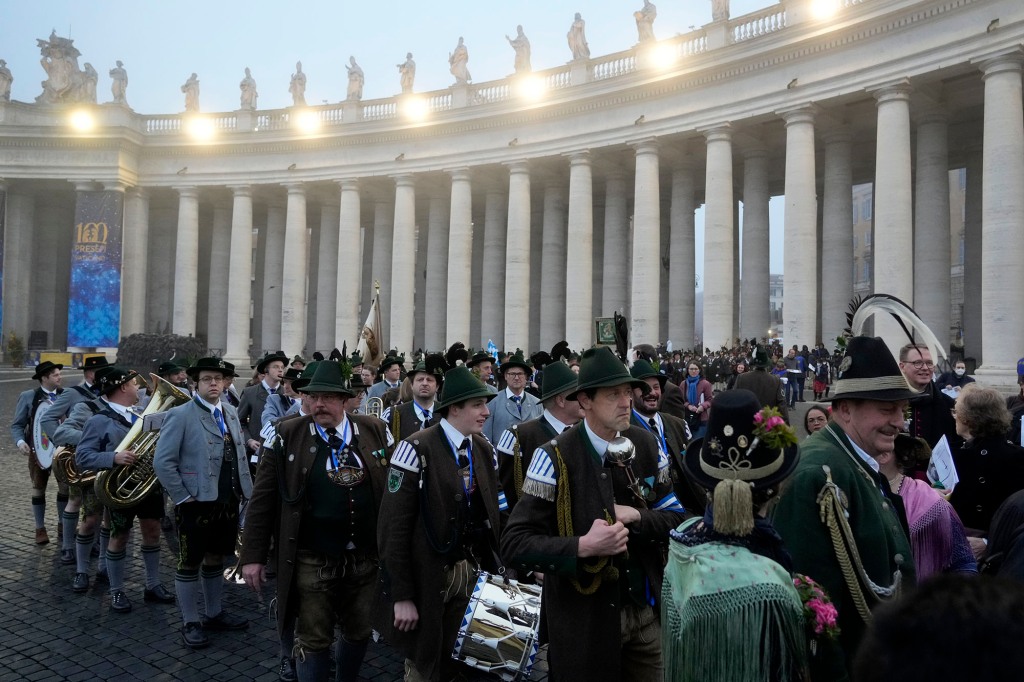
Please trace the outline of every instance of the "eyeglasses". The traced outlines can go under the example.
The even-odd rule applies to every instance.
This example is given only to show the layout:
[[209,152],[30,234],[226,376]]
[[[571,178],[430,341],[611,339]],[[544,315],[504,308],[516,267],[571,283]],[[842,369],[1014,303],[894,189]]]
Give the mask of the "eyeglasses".
[[929,360],[916,360],[905,363],[912,365],[915,369],[934,368],[935,365],[933,361]]
[[526,374],[523,372],[509,371],[505,373],[505,377],[518,378],[525,378]]

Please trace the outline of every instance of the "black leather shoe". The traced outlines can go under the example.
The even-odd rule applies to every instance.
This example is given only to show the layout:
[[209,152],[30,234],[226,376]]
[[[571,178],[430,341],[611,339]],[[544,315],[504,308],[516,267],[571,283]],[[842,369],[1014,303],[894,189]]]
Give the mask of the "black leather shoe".
[[281,660],[279,670],[279,680],[282,682],[296,682],[297,678],[294,659],[287,657],[281,657]]
[[112,592],[110,609],[117,613],[129,613],[132,609],[131,603],[127,596],[122,590],[119,590],[113,593]]
[[72,591],[75,593],[84,593],[88,591],[89,587],[89,578],[87,573],[76,573],[72,583]]
[[218,614],[211,618],[205,618],[202,623],[203,630],[213,631],[235,631],[247,629],[249,625],[248,620],[243,617],[229,614],[223,610]]
[[170,604],[174,603],[176,599],[175,595],[171,593],[160,584],[158,584],[154,589],[146,589],[144,592],[144,601],[155,603]]
[[181,629],[182,638],[185,645],[193,649],[201,649],[209,646],[209,639],[203,631],[202,625],[197,622],[191,622],[185,624]]
[[60,561],[61,565],[72,565],[76,563],[76,554],[74,549],[68,549],[66,550],[61,550],[60,557]]

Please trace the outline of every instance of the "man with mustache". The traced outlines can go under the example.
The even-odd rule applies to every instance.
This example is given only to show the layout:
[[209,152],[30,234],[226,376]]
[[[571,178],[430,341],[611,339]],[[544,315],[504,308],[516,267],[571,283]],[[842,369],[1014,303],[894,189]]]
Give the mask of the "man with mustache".
[[835,652],[834,669],[811,671],[815,679],[843,679],[871,617],[871,609],[914,585],[915,571],[901,498],[892,493],[874,458],[893,450],[896,437],[904,426],[904,411],[917,392],[910,386],[881,338],[855,337],[848,342],[847,351],[838,367],[833,404],[833,419],[827,427],[813,434],[802,444],[800,461],[781,497],[774,515],[774,525],[792,555],[794,570],[818,581],[832,598],[838,611],[840,651]]

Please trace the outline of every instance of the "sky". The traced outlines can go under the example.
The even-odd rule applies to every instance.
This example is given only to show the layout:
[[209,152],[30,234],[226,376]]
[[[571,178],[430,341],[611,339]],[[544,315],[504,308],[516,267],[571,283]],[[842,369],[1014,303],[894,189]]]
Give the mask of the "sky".
[[[446,59],[462,36],[470,54],[468,66],[475,83],[504,78],[512,73],[514,52],[505,40],[521,23],[531,44],[534,70],[563,66],[571,57],[565,35],[576,11],[582,14],[592,55],[603,55],[631,48],[638,40],[632,13],[643,5],[643,0],[521,0],[517,2],[454,0],[431,2],[417,0],[354,3],[349,0],[290,2],[218,0],[148,0],[36,0],[0,0],[0,55],[14,75],[11,99],[33,103],[45,78],[36,39],[46,39],[54,28],[61,37],[71,37],[81,53],[80,66],[88,62],[99,72],[98,102],[111,100],[108,72],[120,59],[128,73],[127,102],[138,114],[178,113],[185,108],[180,87],[194,71],[201,82],[200,106],[204,112],[232,111],[239,107],[239,84],[248,66],[258,85],[260,109],[284,108],[292,103],[287,86],[299,60],[308,79],[306,97],[310,105],[344,100],[347,79],[344,66],[353,55],[365,73],[364,100],[393,96],[400,91],[397,66],[411,51],[417,64],[416,91],[444,89],[453,83]],[[659,0],[655,32],[658,39],[684,33],[711,22],[711,0]],[[772,199],[771,272],[782,272],[781,198]],[[774,0],[731,0],[732,18],[775,4]],[[703,214],[697,211],[697,270],[703,272]]]

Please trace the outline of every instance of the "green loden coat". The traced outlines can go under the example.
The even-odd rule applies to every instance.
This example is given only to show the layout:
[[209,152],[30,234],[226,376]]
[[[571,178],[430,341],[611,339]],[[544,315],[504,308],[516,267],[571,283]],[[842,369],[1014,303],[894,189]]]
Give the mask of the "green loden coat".
[[[252,497],[247,507],[239,564],[265,563],[269,555],[272,536],[276,537],[277,564],[278,632],[283,632],[288,619],[296,617],[293,591],[299,531],[307,504],[304,493],[307,480],[322,440],[316,433],[311,415],[284,418],[275,425],[279,438],[273,440],[273,446],[263,446]],[[368,469],[374,496],[378,509],[386,489],[387,465],[392,450],[387,445],[386,425],[375,417],[349,414],[348,419],[353,423],[353,442]],[[375,553],[377,548],[360,548]]]
[[[866,627],[854,604],[835,553],[829,530],[822,520],[818,500],[826,481],[823,465],[830,469],[832,480],[843,493],[849,515],[848,519],[862,563],[869,577],[875,584],[887,587],[892,584],[894,571],[901,570],[903,590],[912,589],[916,576],[911,547],[905,527],[905,516],[900,498],[891,494],[885,477],[875,472],[857,456],[847,435],[834,421],[827,428],[815,433],[801,444],[800,462],[786,485],[773,515],[773,523],[792,556],[794,571],[808,576],[821,584],[831,597],[837,609],[841,647],[845,656],[845,666],[849,668]],[[843,679],[842,657],[837,657],[837,665],[827,679]],[[878,603],[869,597],[868,604],[873,607]]]
[[[597,463],[588,448],[586,430],[581,422],[555,439],[566,467],[569,481],[558,479],[557,486],[569,485],[573,537],[560,537],[557,519],[557,503],[526,491],[514,510],[502,538],[502,557],[517,570],[544,572],[541,617],[541,636],[550,643],[548,658],[552,680],[619,680],[621,676],[621,647],[620,610],[624,602],[619,580],[604,579],[593,594],[581,594],[570,580],[577,579],[585,588],[593,578],[577,559],[579,537],[587,533],[596,519],[606,519],[606,513],[614,519],[614,503],[638,506],[628,488],[626,470],[617,466],[606,468]],[[660,597],[669,531],[684,521],[683,512],[640,508],[641,520],[630,529],[628,553],[640,561],[654,597],[654,612],[660,613]],[[673,493],[667,462],[660,462],[658,445],[650,432],[632,425],[621,434],[632,441],[637,452],[632,466],[638,478],[654,481],[652,507]],[[553,446],[549,443],[543,447],[551,456]],[[623,569],[620,580],[627,577]]]

